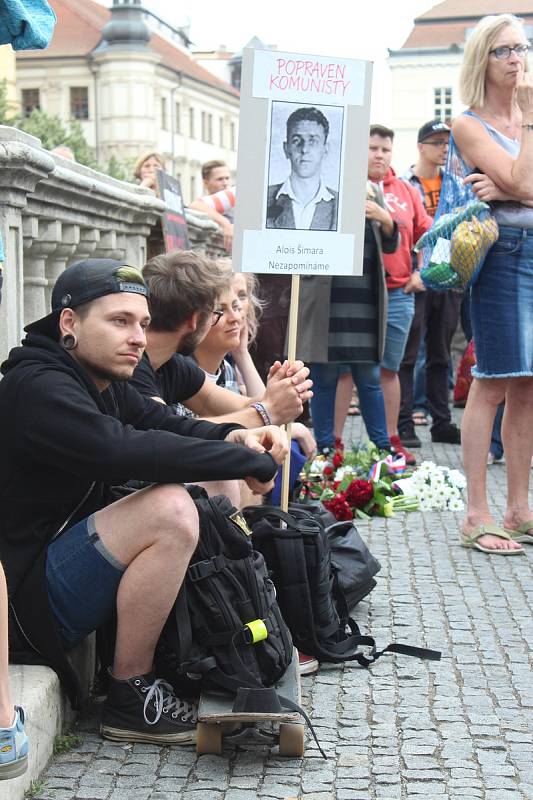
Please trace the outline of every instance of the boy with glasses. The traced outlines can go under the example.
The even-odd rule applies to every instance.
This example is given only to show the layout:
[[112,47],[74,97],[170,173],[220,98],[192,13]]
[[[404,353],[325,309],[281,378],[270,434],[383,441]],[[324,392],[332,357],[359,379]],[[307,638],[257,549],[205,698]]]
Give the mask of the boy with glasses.
[[[457,326],[462,295],[455,291],[437,292],[430,289],[415,294],[415,313],[399,374],[401,387],[401,404],[399,420],[399,435],[404,447],[420,447],[420,439],[416,436],[412,417],[413,409],[413,376],[422,335],[425,330],[426,362],[425,366],[427,399],[432,420],[431,434],[432,441],[460,444],[460,430],[452,423],[448,399],[448,380],[452,338]],[[418,190],[428,214],[434,218],[437,209],[442,182],[443,168],[446,162],[449,143],[450,129],[443,121],[436,119],[423,124],[418,133],[418,160],[403,177]]]

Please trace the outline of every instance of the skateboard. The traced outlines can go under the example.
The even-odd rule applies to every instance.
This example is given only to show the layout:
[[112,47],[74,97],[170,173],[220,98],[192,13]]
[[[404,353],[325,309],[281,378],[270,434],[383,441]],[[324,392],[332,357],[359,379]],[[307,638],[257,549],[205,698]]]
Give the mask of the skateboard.
[[[292,757],[301,757],[304,753],[304,726],[298,713],[290,710],[233,711],[235,696],[212,690],[203,690],[199,703],[196,748],[198,754],[221,754],[223,742],[236,743],[248,739],[279,746],[279,754]],[[276,693],[300,705],[301,701],[301,692],[298,653],[294,649],[293,658],[285,673],[274,686]],[[262,723],[269,723],[269,730],[261,729]]]

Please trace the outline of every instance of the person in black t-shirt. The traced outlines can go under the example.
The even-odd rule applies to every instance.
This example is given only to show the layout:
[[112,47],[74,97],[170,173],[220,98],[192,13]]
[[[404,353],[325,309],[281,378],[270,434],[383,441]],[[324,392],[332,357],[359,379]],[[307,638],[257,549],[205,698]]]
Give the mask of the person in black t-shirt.
[[[194,252],[175,251],[152,259],[144,266],[143,275],[150,291],[149,299],[151,322],[147,334],[147,347],[143,358],[135,370],[131,382],[141,394],[169,405],[184,404],[196,416],[218,423],[238,423],[248,428],[254,428],[258,425],[281,424],[294,420],[301,412],[303,403],[312,396],[308,369],[300,362],[282,364],[278,361],[272,366],[266,390],[256,397],[248,397],[237,394],[206,378],[206,374],[188,355],[193,352],[219,318],[218,313],[213,312],[217,299],[230,285],[232,274],[225,268],[219,269],[212,262],[208,264]],[[238,481],[228,480],[202,483],[210,494],[226,494],[236,506],[241,505],[241,495]]]
[[152,259],[144,266],[143,275],[150,292],[149,301],[151,321],[147,334],[147,346],[145,356],[135,371],[131,380],[140,393],[168,404],[185,403],[194,414],[209,421],[238,423],[248,428],[254,428],[263,424],[283,424],[293,420],[301,413],[303,403],[312,396],[308,369],[300,362],[275,362],[271,369],[265,392],[258,397],[247,397],[236,394],[206,379],[204,371],[188,358],[219,318],[218,312],[212,312],[218,297],[230,284],[232,274],[208,265],[193,252],[175,251]]

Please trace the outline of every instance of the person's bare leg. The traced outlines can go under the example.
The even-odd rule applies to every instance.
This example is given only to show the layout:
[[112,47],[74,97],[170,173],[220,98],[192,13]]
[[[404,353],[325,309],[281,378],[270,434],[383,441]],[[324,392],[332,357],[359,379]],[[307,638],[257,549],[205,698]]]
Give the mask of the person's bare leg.
[[[505,396],[506,381],[498,379],[474,379],[470,389],[461,426],[462,451],[468,491],[467,512],[463,525],[463,531],[468,534],[482,523],[496,524],[488,504],[486,490],[486,461],[496,409]],[[478,539],[478,543],[490,549],[521,548],[518,544],[486,533]]]
[[350,372],[342,373],[338,376],[335,401],[334,424],[334,435],[336,439],[342,439],[342,437],[351,401],[354,386],[352,376]]
[[232,504],[237,508],[241,508],[241,489],[239,480],[223,480],[219,481],[210,481],[200,482],[195,484],[205,489],[209,496],[213,497],[217,495],[224,495],[229,498]]
[[[528,496],[531,461],[533,453],[533,378],[514,378],[507,381],[505,409],[502,424],[502,437],[507,467],[507,506],[503,525],[509,529],[514,529],[533,518],[533,513],[529,507]],[[533,524],[528,532],[533,539]]]
[[240,496],[240,502],[239,509],[249,506],[258,506],[263,504],[264,500],[264,497],[252,491],[248,486],[244,480],[239,480]]
[[8,603],[7,588],[4,570],[0,562],[0,728],[12,726],[15,714],[10,687],[8,661]]
[[144,489],[97,512],[95,516],[95,526],[101,540],[116,559],[127,566],[119,586],[117,597],[117,633],[113,673],[116,678],[124,679],[149,672],[152,668],[155,646],[183,580],[187,566],[197,544],[199,523],[195,505],[185,489],[177,485],[161,485]]
[[398,373],[386,369],[381,366],[381,382],[384,400],[387,429],[388,436],[398,436],[398,421],[400,409],[401,397],[401,391]]

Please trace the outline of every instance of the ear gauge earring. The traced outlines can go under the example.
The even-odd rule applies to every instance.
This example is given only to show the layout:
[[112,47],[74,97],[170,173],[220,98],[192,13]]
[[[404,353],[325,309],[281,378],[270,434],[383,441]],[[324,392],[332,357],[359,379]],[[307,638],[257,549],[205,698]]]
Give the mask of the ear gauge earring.
[[61,337],[61,345],[64,349],[68,351],[76,349],[78,343],[76,337],[72,334],[66,334]]

